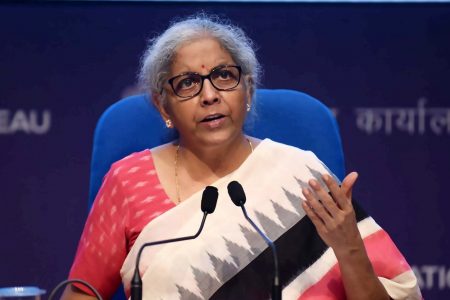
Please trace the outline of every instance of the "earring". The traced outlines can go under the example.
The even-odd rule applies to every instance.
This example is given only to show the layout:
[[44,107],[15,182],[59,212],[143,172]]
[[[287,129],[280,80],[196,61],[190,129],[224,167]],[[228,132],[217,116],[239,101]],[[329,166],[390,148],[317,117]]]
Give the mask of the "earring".
[[249,103],[248,104],[247,102],[246,107],[247,112],[249,112],[251,108],[251,107]]
[[165,122],[167,128],[172,128],[173,126],[172,121],[169,119],[168,118]]

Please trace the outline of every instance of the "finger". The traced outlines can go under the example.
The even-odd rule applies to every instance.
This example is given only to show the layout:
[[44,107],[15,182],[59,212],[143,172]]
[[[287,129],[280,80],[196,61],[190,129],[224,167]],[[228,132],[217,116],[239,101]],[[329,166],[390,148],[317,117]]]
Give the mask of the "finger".
[[322,177],[323,180],[327,186],[333,199],[337,204],[339,208],[343,209],[347,206],[349,202],[348,198],[345,194],[341,187],[338,184],[336,180],[332,178],[329,174],[323,174]]
[[321,203],[329,213],[332,217],[334,217],[338,214],[340,209],[336,203],[326,190],[324,190],[317,180],[311,179],[309,182],[310,185],[319,198]]
[[302,201],[302,206],[305,212],[308,216],[316,228],[316,230],[320,232],[324,232],[326,228],[323,222],[317,215],[311,207],[310,209],[309,203],[308,205],[307,201]]
[[332,222],[332,218],[330,214],[315,196],[310,189],[306,188],[301,190],[303,191],[302,192],[305,197],[307,201],[307,203],[314,211],[317,216],[322,220],[325,225],[330,223]]
[[344,179],[341,186],[342,188],[342,190],[346,196],[350,199],[352,198],[352,192],[354,184],[355,184],[358,177],[358,173],[356,172],[352,172],[348,174]]

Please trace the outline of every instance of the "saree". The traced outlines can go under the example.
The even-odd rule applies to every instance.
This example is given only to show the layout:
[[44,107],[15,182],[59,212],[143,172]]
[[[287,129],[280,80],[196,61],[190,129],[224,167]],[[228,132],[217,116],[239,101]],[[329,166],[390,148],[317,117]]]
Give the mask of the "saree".
[[[320,176],[325,173],[332,175],[328,169],[313,153],[264,139],[238,169],[212,184],[220,190],[215,212],[208,216],[203,231],[197,239],[145,248],[139,267],[143,283],[143,299],[269,299],[271,294],[273,271],[273,258],[270,248],[245,219],[240,208],[234,205],[228,196],[227,187],[229,182],[235,180],[241,183],[247,195],[246,209],[253,220],[275,243],[278,253],[283,299],[346,299],[336,257],[333,252],[320,238],[315,228],[301,207],[300,202],[303,197],[301,189],[308,186],[308,181],[313,178],[325,186]],[[409,265],[385,231],[354,202],[359,229],[374,270],[392,299],[422,299],[417,281]],[[203,214],[200,209],[201,190],[177,206],[154,219],[144,227],[127,256],[121,269],[121,274],[125,288],[128,291],[134,270],[136,257],[140,247],[146,242],[193,235],[198,229]]]

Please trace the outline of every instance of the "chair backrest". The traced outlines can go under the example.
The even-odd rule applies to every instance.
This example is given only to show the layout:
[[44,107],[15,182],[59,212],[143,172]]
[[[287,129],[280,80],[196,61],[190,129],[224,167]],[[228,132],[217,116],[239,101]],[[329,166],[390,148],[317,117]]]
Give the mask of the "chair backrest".
[[[256,93],[252,109],[256,110],[254,117],[249,117],[244,129],[247,134],[259,138],[267,138],[303,149],[313,151],[331,170],[338,178],[342,179],[345,172],[342,145],[336,121],[330,110],[319,101],[306,94],[291,90],[276,90],[258,89]],[[92,156],[89,198],[89,208],[92,203],[104,177],[112,163],[134,152],[169,142],[175,135],[170,130],[166,128],[159,114],[152,104],[148,96],[144,95],[138,95],[123,99],[110,106],[99,119],[95,130]]]

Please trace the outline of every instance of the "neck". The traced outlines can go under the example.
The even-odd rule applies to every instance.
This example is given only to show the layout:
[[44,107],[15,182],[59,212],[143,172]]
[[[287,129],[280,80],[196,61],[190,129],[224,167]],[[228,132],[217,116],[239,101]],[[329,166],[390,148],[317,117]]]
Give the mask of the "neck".
[[233,171],[243,163],[252,150],[247,137],[242,134],[240,134],[237,138],[225,144],[222,143],[217,145],[214,144],[198,147],[187,145],[180,139],[179,160],[184,169],[194,178],[201,178],[203,174],[206,177],[213,175],[221,177]]

